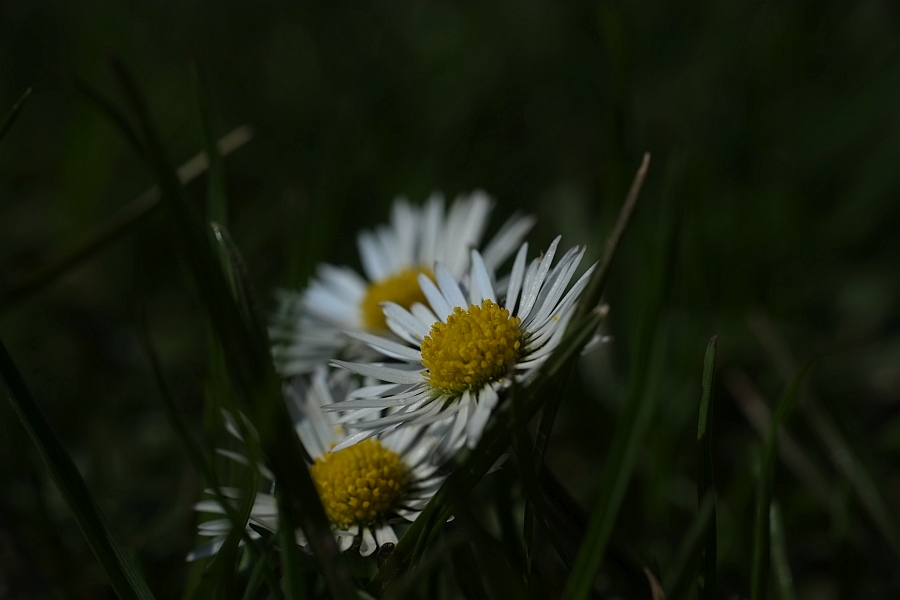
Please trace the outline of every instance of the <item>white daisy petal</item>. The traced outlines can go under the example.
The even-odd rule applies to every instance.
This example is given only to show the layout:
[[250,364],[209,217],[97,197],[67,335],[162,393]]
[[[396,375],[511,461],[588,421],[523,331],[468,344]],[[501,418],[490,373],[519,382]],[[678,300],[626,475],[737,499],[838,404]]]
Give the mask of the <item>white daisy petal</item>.
[[424,294],[435,314],[441,321],[445,322],[448,315],[452,312],[452,308],[441,292],[428,276],[424,274],[419,274],[418,279],[420,288]]
[[504,224],[482,252],[485,265],[492,270],[496,270],[520,245],[525,236],[529,232],[536,222],[535,218],[531,216],[519,216],[515,215]]
[[347,331],[347,335],[368,344],[371,347],[382,352],[387,356],[403,360],[412,361],[416,361],[420,360],[420,352],[412,348],[384,338],[359,331]]
[[494,291],[487,269],[481,256],[475,249],[471,253],[471,279],[470,302],[472,304],[481,305],[484,300],[496,301],[496,297]]
[[378,545],[391,544],[398,544],[398,539],[391,525],[386,524],[375,530],[375,537]]
[[420,371],[412,371],[404,370],[388,367],[378,363],[367,364],[353,363],[337,360],[333,360],[330,364],[344,368],[365,376],[375,377],[381,380],[396,383],[419,383],[424,381],[424,377]]
[[519,293],[522,289],[528,245],[527,242],[522,244],[515,258],[509,281],[505,303],[505,307],[513,314],[515,314],[515,307]]
[[424,325],[430,329],[434,324],[440,320],[428,307],[420,303],[413,303],[410,308],[410,312]]
[[384,264],[382,255],[382,251],[375,235],[365,230],[358,235],[357,240],[360,257],[363,269],[370,281],[378,281],[383,279],[389,274],[388,265]]
[[557,236],[552,243],[538,265],[532,280],[530,288],[527,292],[523,290],[523,295],[522,306],[518,312],[517,315],[524,320],[528,315],[533,307],[538,295],[540,289],[549,270],[554,255],[559,243],[561,236]]
[[429,333],[430,329],[424,326],[417,318],[402,307],[394,303],[388,302],[384,302],[382,306],[387,323],[392,331],[402,338],[413,343],[418,343]]
[[466,300],[455,279],[448,269],[443,264],[438,263],[435,268],[435,272],[440,290],[449,304],[452,306],[467,307]]
[[362,529],[362,540],[360,546],[360,556],[370,556],[377,548],[377,543],[371,531],[367,526]]

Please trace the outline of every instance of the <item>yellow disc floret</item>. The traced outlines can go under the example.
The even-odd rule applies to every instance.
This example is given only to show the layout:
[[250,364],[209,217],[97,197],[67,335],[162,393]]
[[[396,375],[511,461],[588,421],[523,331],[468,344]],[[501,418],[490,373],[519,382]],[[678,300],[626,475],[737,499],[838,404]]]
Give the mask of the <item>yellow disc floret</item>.
[[370,284],[361,305],[361,316],[364,324],[368,329],[383,330],[387,328],[385,319],[380,302],[390,301],[408,309],[414,302],[426,303],[426,297],[419,287],[418,276],[421,272],[431,277],[431,271],[425,268],[406,268],[385,279]]
[[502,376],[519,355],[523,337],[519,318],[510,316],[509,311],[490,300],[484,300],[481,305],[470,305],[467,311],[458,306],[447,318],[446,323],[436,322],[421,344],[422,362],[427,369],[426,376],[431,386],[444,393],[456,394],[479,387]]
[[355,525],[367,525],[384,517],[396,504],[407,483],[408,477],[407,468],[397,453],[385,448],[377,439],[369,439],[333,453],[328,453],[317,459],[310,469],[313,481],[322,501],[327,516],[336,527],[345,528]]

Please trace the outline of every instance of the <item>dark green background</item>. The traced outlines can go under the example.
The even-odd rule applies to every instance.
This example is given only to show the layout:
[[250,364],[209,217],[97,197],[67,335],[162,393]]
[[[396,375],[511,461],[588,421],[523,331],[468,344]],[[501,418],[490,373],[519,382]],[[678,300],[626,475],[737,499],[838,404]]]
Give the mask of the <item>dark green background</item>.
[[[645,563],[667,566],[695,508],[695,426],[703,352],[709,336],[719,334],[721,373],[716,391],[715,458],[720,494],[720,594],[748,594],[754,476],[760,440],[735,403],[733,383],[744,373],[770,404],[784,386],[776,358],[753,334],[767,321],[798,363],[825,354],[811,378],[811,399],[832,416],[895,518],[900,494],[900,320],[897,309],[900,284],[900,10],[889,4],[805,6],[636,5],[312,7],[148,4],[0,5],[0,114],[30,85],[35,90],[20,119],[0,148],[0,286],[6,286],[50,250],[77,239],[149,186],[151,176],[127,143],[74,85],[79,79],[121,103],[107,59],[116,55],[132,70],[148,98],[173,162],[180,164],[203,146],[188,58],[195,57],[208,74],[220,134],[242,123],[256,128],[256,139],[227,160],[232,231],[264,299],[277,286],[299,286],[319,259],[357,264],[355,232],[384,220],[396,194],[421,202],[433,189],[454,196],[481,187],[498,199],[493,228],[517,208],[541,217],[531,240],[540,247],[561,232],[566,245],[585,242],[595,258],[644,150],[652,152],[651,174],[607,291],[614,343],[584,363],[582,382],[571,387],[547,460],[573,493],[589,508],[622,398],[640,309],[662,231],[676,234],[666,318],[669,342],[658,413],[614,537]],[[136,553],[160,598],[180,594],[187,571],[182,557],[192,547],[198,482],[160,409],[157,389],[136,335],[135,312],[145,310],[175,391],[192,417],[199,415],[205,364],[205,323],[163,219],[157,215],[30,297],[0,308],[0,333],[109,517]],[[781,462],[777,468],[775,493],[784,508],[792,568],[801,598],[883,598],[900,594],[896,555],[801,412],[788,428],[822,475],[832,502],[830,509]],[[112,593],[7,406],[0,415],[0,597],[95,597]],[[202,203],[202,183],[189,190]]]

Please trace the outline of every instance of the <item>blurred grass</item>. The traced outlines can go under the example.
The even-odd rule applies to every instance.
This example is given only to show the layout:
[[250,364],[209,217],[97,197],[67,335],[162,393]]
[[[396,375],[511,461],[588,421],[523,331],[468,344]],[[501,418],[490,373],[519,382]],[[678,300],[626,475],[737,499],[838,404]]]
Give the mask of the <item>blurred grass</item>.
[[[762,307],[797,362],[835,349],[812,375],[805,400],[831,416],[838,433],[897,521],[900,412],[900,284],[896,266],[900,257],[900,125],[895,107],[900,90],[900,9],[888,4],[774,6],[661,5],[340,7],[21,4],[0,6],[0,107],[10,107],[29,85],[34,92],[0,149],[0,282],[52,249],[77,240],[149,187],[141,161],[73,84],[81,79],[120,103],[106,57],[120,55],[145,91],[170,157],[179,164],[205,146],[188,56],[203,65],[220,133],[247,122],[258,131],[251,145],[226,160],[230,231],[265,302],[273,286],[299,286],[319,259],[356,263],[355,230],[386,218],[389,201],[398,193],[420,202],[435,188],[451,196],[480,186],[498,198],[498,215],[520,207],[539,214],[538,244],[560,231],[566,244],[587,243],[594,259],[599,256],[598,232],[608,232],[643,150],[652,152],[654,164],[633,223],[612,268],[606,294],[611,310],[605,326],[616,341],[583,361],[582,377],[572,379],[548,445],[546,463],[584,508],[592,506],[616,420],[624,403],[663,198],[678,198],[677,258],[666,308],[667,347],[656,412],[611,537],[646,564],[670,565],[697,512],[695,423],[705,342],[719,334],[718,364],[746,372],[763,397],[775,398],[783,385],[782,371],[747,322]],[[166,421],[132,315],[142,308],[174,394],[198,421],[206,372],[205,323],[161,216],[152,216],[53,283],[0,314],[0,333],[103,510],[123,537],[161,598],[180,595],[188,572],[182,557],[192,547],[199,482]],[[900,594],[896,557],[862,502],[804,409],[787,426],[837,499],[824,507],[812,489],[779,465],[773,481],[797,598],[883,598]],[[46,473],[32,470],[34,458],[5,405],[0,416],[0,597],[103,597],[111,594]],[[712,464],[717,481],[718,595],[748,592],[758,435],[717,381]],[[550,591],[566,578],[547,566],[536,574]],[[205,206],[207,183],[201,179],[187,190]],[[454,553],[458,566],[472,559],[462,548]],[[479,487],[478,501],[494,501]]]

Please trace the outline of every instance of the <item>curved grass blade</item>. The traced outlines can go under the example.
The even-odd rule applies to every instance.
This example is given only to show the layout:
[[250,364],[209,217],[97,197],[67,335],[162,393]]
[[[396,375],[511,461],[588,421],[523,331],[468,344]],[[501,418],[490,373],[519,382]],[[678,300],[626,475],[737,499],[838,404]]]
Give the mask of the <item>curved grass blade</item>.
[[0,142],[3,139],[17,119],[25,102],[32,92],[32,88],[28,87],[19,98],[10,110],[0,126]]
[[673,599],[684,598],[690,590],[693,572],[692,566],[699,557],[701,568],[704,548],[708,534],[715,526],[715,505],[716,501],[714,492],[709,492],[700,501],[697,515],[690,527],[669,568],[665,573],[662,582],[666,598]]
[[770,526],[769,517],[772,498],[772,483],[777,452],[779,431],[786,422],[793,409],[803,381],[813,366],[811,362],[800,373],[782,395],[778,403],[765,439],[756,498],[751,575],[751,600],[759,600],[766,597],[768,588],[768,580],[770,561]]
[[[108,244],[131,230],[153,214],[160,205],[159,189],[155,185],[99,225],[92,231],[80,239],[58,250],[52,250],[35,262],[36,266],[18,275],[14,275],[0,285],[0,310],[27,297],[53,281],[59,276],[103,248]],[[240,126],[222,137],[217,145],[219,151],[224,157],[238,149],[253,138],[253,130],[247,126]],[[179,181],[183,184],[191,182],[207,170],[209,163],[206,152],[201,152],[183,164],[177,171]]]
[[170,167],[164,150],[143,99],[133,79],[121,63],[113,61],[112,66],[128,101],[136,115],[146,144],[148,160],[162,192],[163,201],[169,208],[177,238],[219,339],[235,385],[240,391],[259,434],[261,448],[277,480],[276,495],[284,497],[290,508],[279,515],[280,525],[292,532],[299,527],[303,530],[324,574],[331,594],[336,598],[350,598],[356,596],[349,570],[338,549],[328,521],[302,456],[301,445],[281,397],[281,379],[275,371],[267,344],[262,344],[252,331],[252,325],[245,321],[206,235],[203,225]]
[[32,396],[2,341],[0,341],[0,373],[9,391],[9,399],[15,411],[47,466],[54,481],[67,505],[72,511],[76,521],[89,546],[100,563],[115,593],[122,598],[138,598],[142,600],[152,600],[154,597],[130,556],[92,497],[74,463],[50,425],[41,409]]
[[706,530],[702,547],[700,551],[699,571],[697,576],[698,596],[700,600],[710,600],[715,597],[717,558],[717,535],[714,476],[712,461],[712,427],[714,411],[715,367],[716,366],[717,336],[713,336],[708,344],[705,356],[697,435],[698,451],[698,501],[702,503],[706,497],[712,497],[710,527]]
[[775,574],[776,589],[781,600],[796,600],[796,594],[793,587],[793,578],[790,566],[782,514],[777,502],[773,501],[770,507],[770,516],[771,550],[772,564]]

